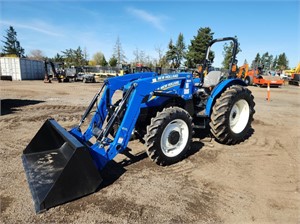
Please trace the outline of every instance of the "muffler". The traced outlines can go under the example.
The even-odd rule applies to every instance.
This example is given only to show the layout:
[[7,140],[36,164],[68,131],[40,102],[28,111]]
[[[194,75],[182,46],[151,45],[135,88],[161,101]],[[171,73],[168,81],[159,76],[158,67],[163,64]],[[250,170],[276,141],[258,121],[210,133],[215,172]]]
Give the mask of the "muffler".
[[28,182],[34,203],[36,212],[39,213],[47,209],[75,199],[94,192],[98,189],[102,181],[101,176],[90,154],[88,147],[84,145],[72,135],[58,124],[54,119],[48,119],[40,129],[23,152],[22,159]]

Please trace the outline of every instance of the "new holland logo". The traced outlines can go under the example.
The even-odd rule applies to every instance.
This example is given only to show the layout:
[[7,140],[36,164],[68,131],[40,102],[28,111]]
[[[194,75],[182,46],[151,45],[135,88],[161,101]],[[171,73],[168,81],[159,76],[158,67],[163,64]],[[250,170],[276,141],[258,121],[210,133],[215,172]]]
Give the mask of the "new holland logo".
[[180,81],[174,81],[176,82],[172,82],[162,86],[156,90],[165,90],[175,86],[179,86],[180,85]]
[[170,79],[174,79],[178,78],[178,74],[173,74],[175,75],[162,75],[156,78],[154,78],[152,79],[152,83],[157,82],[158,82]]

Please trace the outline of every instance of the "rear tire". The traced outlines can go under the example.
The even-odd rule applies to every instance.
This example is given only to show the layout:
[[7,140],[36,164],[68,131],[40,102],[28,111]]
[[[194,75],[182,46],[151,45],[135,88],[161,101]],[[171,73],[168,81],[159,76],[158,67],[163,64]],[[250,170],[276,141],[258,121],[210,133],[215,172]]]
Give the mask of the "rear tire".
[[230,145],[239,143],[245,140],[250,130],[253,119],[253,115],[255,112],[254,108],[255,104],[254,102],[254,98],[250,90],[245,87],[235,85],[230,87],[217,99],[212,112],[210,125],[212,133],[217,141],[224,144]]
[[148,148],[147,153],[150,159],[159,165],[169,165],[177,162],[183,159],[186,153],[190,147],[193,130],[192,125],[192,119],[188,112],[181,108],[177,107],[169,107],[171,108],[166,108],[162,111],[157,113],[156,117],[152,118],[150,125],[147,126],[146,143]]

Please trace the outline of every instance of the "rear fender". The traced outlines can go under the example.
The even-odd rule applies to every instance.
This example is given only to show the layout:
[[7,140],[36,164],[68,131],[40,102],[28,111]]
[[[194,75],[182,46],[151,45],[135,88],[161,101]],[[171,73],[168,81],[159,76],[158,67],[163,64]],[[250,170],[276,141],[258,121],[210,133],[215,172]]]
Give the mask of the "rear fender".
[[207,101],[205,112],[205,113],[209,118],[210,114],[211,116],[212,108],[217,98],[229,87],[233,85],[236,85],[247,86],[245,82],[243,80],[237,79],[227,79],[218,84],[213,90],[210,96]]

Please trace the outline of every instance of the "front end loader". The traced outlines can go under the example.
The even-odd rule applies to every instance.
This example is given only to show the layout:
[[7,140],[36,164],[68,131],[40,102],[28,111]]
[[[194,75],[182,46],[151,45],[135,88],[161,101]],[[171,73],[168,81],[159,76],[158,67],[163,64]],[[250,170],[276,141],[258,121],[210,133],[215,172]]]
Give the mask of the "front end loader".
[[[195,129],[204,129],[209,127],[216,140],[223,144],[237,144],[247,138],[253,118],[254,110],[254,98],[242,80],[235,78],[234,67],[236,63],[236,51],[238,43],[235,38],[228,37],[214,40],[209,43],[203,69],[196,74],[189,73],[167,74],[158,74],[154,72],[135,73],[107,79],[90,103],[77,126],[68,131],[63,128],[53,119],[47,120],[23,152],[22,158],[37,213],[41,212],[47,209],[97,191],[102,181],[100,173],[109,161],[113,160],[116,155],[125,151],[131,138],[134,133],[144,140],[147,147],[147,153],[150,159],[160,165],[170,165],[183,159],[190,148],[192,138]],[[211,71],[205,77],[203,70],[207,71],[210,64],[208,58],[211,46],[215,43],[222,41],[233,41],[234,45],[230,67],[228,74],[223,74],[219,71]],[[116,91],[122,91],[122,98],[114,103],[113,102]],[[82,130],[83,124],[91,113],[91,120],[86,129]]]

